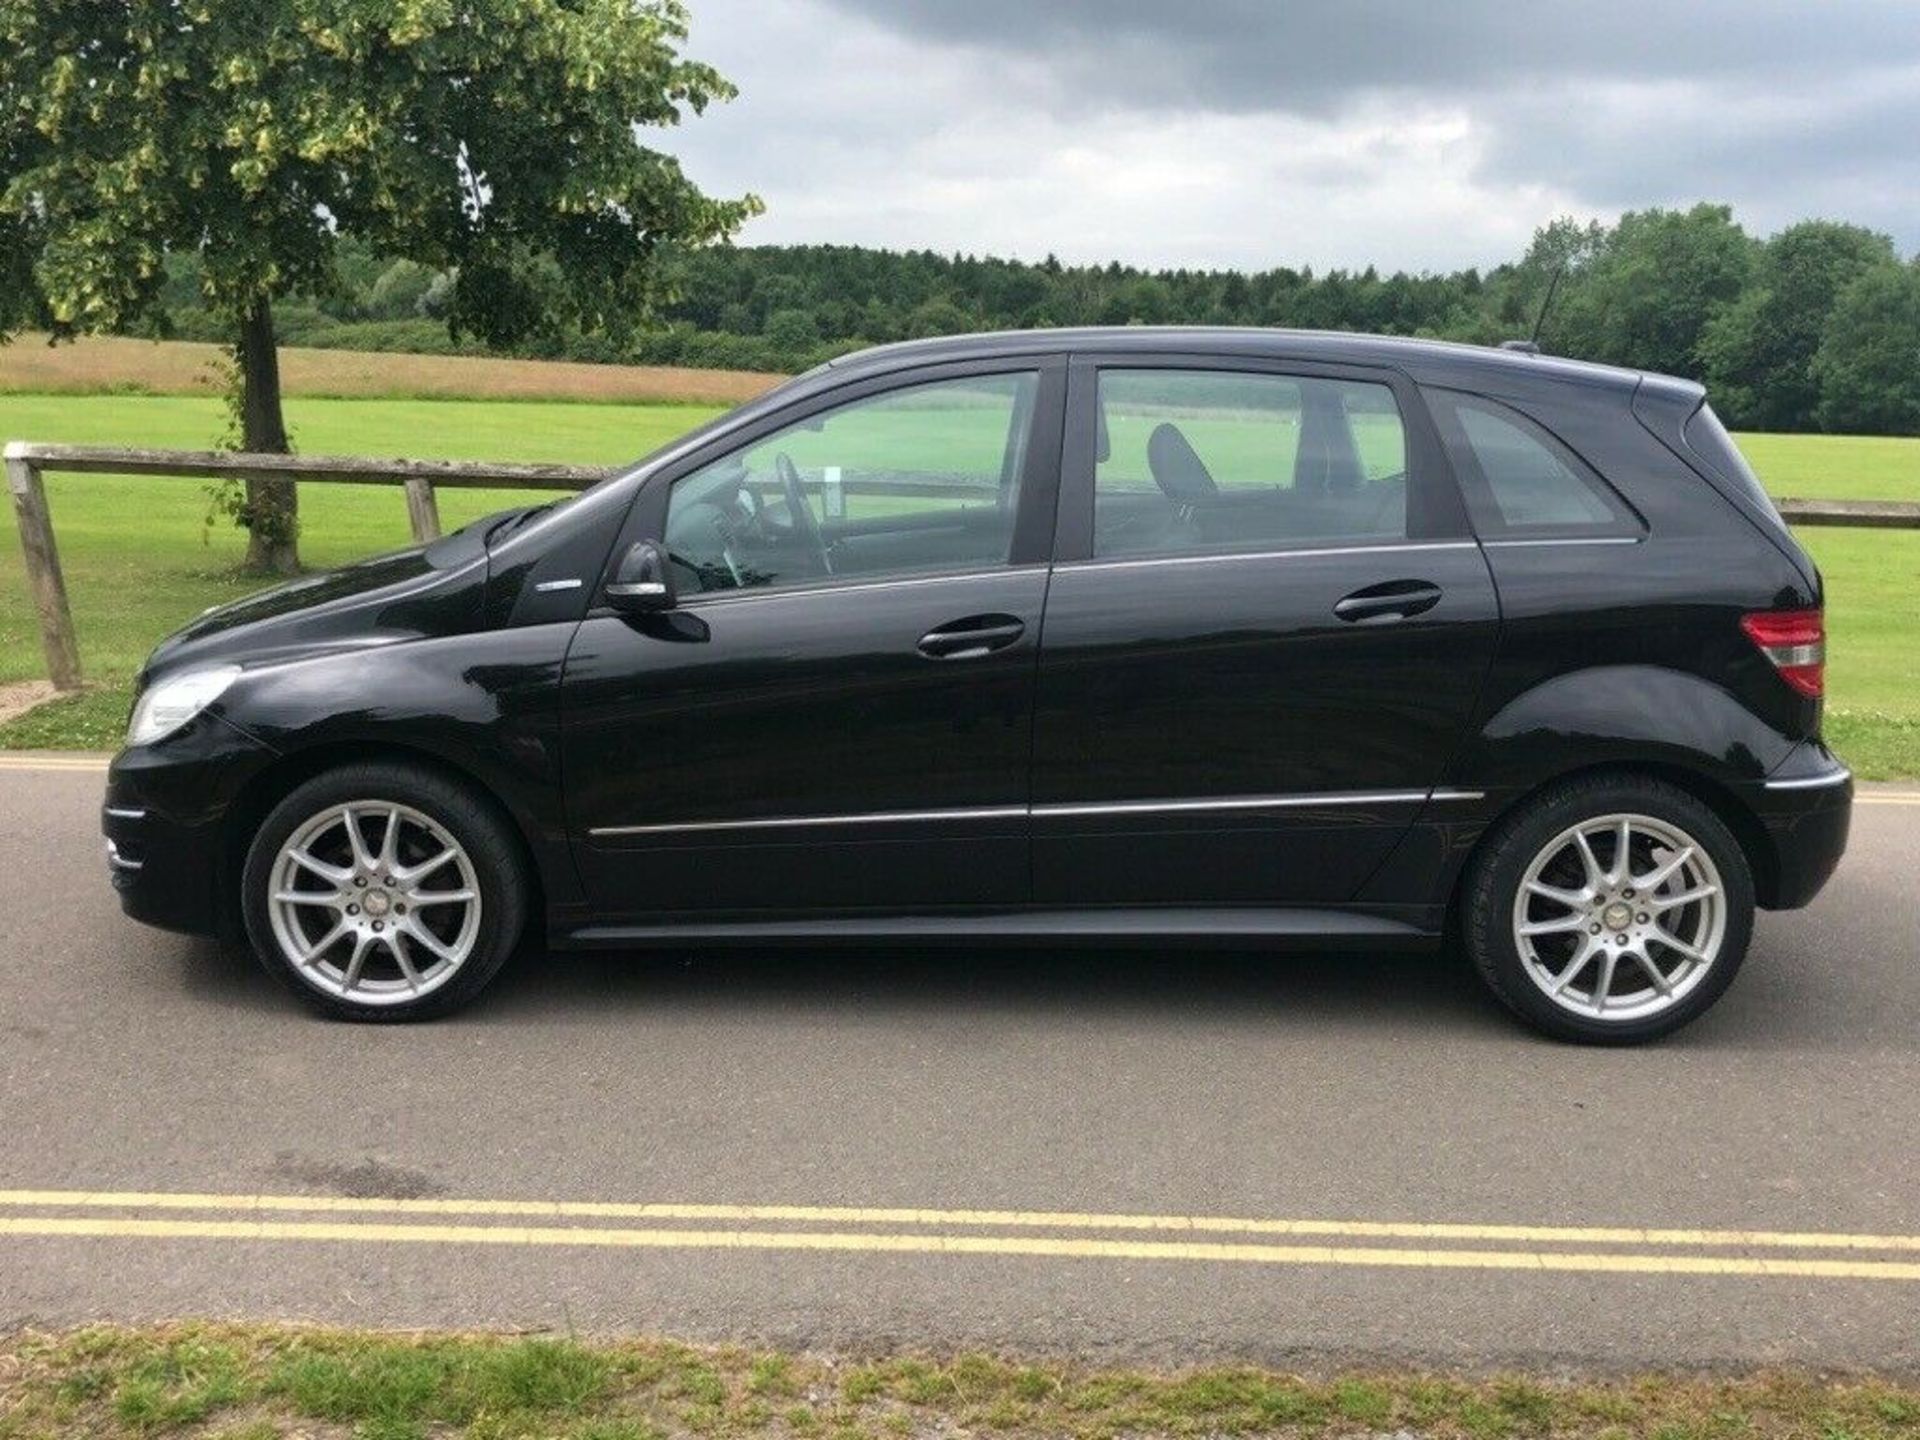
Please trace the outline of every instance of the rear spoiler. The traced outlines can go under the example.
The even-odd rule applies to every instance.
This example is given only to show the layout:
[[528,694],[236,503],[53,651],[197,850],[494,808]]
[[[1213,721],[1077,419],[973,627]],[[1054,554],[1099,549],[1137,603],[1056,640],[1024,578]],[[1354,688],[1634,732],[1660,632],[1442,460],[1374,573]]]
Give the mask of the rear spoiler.
[[1791,560],[1809,586],[1817,592],[1820,588],[1816,566],[1791,534],[1781,515],[1736,451],[1730,457],[1714,456],[1693,443],[1694,422],[1707,404],[1705,388],[1696,382],[1656,374],[1642,374],[1630,404],[1637,422],[1667,449],[1716,490]]

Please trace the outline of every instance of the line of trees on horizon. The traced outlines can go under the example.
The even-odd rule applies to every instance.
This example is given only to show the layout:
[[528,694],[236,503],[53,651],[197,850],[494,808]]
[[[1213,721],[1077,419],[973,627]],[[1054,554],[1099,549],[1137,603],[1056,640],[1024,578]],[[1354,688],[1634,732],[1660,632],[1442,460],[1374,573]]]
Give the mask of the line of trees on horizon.
[[[664,254],[660,308],[648,327],[620,337],[552,325],[505,347],[450,332],[448,308],[458,277],[408,260],[385,260],[363,243],[342,239],[335,287],[308,302],[282,304],[277,317],[282,343],[349,348],[511,355],[791,372],[868,344],[989,329],[1085,325],[1210,324],[1345,330],[1490,343],[1534,332],[1549,353],[1701,378],[1727,422],[1741,429],[1920,435],[1920,257],[1902,257],[1889,236],[1841,221],[1805,220],[1762,238],[1746,232],[1727,205],[1631,211],[1612,224],[1559,219],[1539,229],[1520,258],[1491,268],[1432,273],[1278,267],[1255,272],[1039,262],[840,245],[720,246]],[[216,339],[193,256],[171,256],[160,332]],[[567,284],[557,267],[548,283]]]

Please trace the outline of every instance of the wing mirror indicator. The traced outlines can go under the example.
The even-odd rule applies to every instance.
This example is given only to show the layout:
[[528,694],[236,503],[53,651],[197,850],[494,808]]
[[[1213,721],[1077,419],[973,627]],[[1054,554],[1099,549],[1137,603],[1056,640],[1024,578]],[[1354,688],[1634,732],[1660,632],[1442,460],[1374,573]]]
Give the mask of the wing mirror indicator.
[[677,602],[668,559],[662,548],[655,541],[643,540],[633,544],[622,554],[604,591],[609,602],[614,608],[631,613],[651,613],[671,610]]

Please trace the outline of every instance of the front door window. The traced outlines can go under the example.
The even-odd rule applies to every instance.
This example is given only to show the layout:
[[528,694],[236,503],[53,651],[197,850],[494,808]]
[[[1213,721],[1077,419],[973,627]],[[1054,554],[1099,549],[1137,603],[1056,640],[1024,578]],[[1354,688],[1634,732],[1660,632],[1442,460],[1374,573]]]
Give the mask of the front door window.
[[664,538],[683,594],[987,568],[1008,561],[1037,374],[1023,373],[944,380],[865,397],[779,430],[678,480],[671,491]]

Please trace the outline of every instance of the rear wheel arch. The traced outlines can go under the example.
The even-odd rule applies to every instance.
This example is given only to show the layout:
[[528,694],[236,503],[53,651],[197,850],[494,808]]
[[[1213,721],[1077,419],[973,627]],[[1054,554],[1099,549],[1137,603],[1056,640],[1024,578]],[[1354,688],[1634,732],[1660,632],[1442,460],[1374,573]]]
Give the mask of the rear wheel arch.
[[1709,1010],[1736,978],[1750,944],[1755,903],[1752,871],[1738,838],[1699,794],[1641,769],[1601,766],[1564,776],[1527,796],[1487,837],[1460,878],[1456,927],[1459,946],[1494,996],[1529,1025],[1557,1038],[1585,1043],[1632,1044],[1667,1036]]
[[1752,874],[1759,906],[1768,908],[1777,889],[1779,867],[1776,849],[1763,824],[1747,804],[1725,784],[1700,770],[1665,757],[1638,759],[1613,759],[1595,764],[1571,767],[1553,774],[1514,794],[1487,823],[1457,872],[1452,894],[1448,898],[1448,929],[1452,933],[1457,923],[1461,881],[1511,818],[1547,790],[1573,782],[1611,778],[1648,778],[1666,782],[1705,804],[1736,838]]

